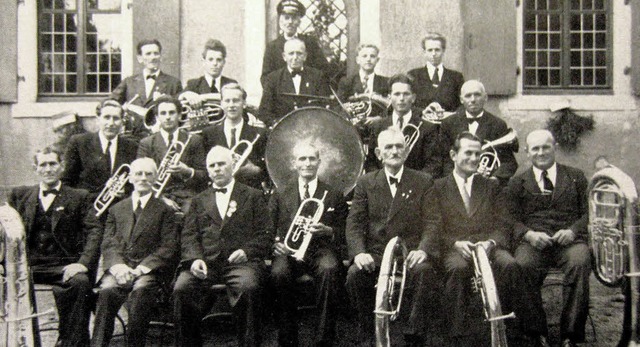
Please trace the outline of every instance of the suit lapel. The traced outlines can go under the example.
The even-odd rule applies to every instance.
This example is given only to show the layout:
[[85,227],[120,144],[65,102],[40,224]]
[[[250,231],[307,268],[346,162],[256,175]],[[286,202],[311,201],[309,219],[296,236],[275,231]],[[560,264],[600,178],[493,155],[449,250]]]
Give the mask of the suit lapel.
[[455,207],[458,211],[458,213],[462,216],[468,217],[467,211],[464,206],[464,202],[461,195],[452,173],[447,177],[446,186],[447,194],[444,196],[454,197],[452,202]]
[[[221,231],[227,223],[234,218],[237,211],[242,209],[246,199],[247,195],[244,191],[246,189],[241,185],[236,182],[234,185],[233,190],[230,197],[228,209],[225,212],[221,227]],[[235,202],[235,207],[232,208],[232,206]]]
[[58,222],[59,222],[62,211],[67,204],[68,198],[66,189],[62,186],[60,192],[54,199],[52,203],[49,208],[51,211],[51,221],[52,231],[55,232]]
[[[414,183],[413,176],[408,173],[406,166],[397,188],[395,197],[393,197],[392,204],[388,216],[388,220],[390,220],[405,206],[413,192]],[[390,188],[386,189],[390,192]],[[386,181],[386,175],[385,178],[385,183]]]
[[523,187],[533,195],[539,195],[542,193],[538,185],[532,168],[528,168],[527,172],[523,178]]
[[[154,218],[154,217],[160,209],[155,205],[161,202],[153,197],[151,197],[148,201],[139,218],[130,230],[132,230],[130,237],[124,240],[129,240],[129,244],[133,244],[137,238],[141,235],[144,230],[147,230],[147,226]],[[133,207],[130,203],[128,208],[131,208],[131,213],[125,214],[129,216],[133,216]]]
[[122,226],[123,226],[122,230],[124,230],[123,239],[125,243],[128,243],[131,237],[134,227],[135,227],[134,222],[133,213],[132,200],[130,197],[122,201],[127,201],[120,205],[119,215],[123,216],[122,222]]
[[[296,93],[294,84],[290,73],[287,68],[285,68],[281,77],[281,85],[283,89],[282,92],[287,93],[291,93],[295,94]],[[302,91],[302,78],[301,80],[300,88]]]
[[215,194],[212,188],[207,188],[206,195],[203,200],[207,202],[212,202],[205,205],[206,214],[212,218],[216,225],[222,225],[222,218],[218,210]]
[[556,163],[556,180],[554,188],[552,197],[552,201],[558,201],[562,196],[568,189],[571,185],[571,178],[567,174],[566,170],[560,165]]
[[39,197],[39,185],[35,185],[31,190],[26,202],[25,216],[23,216],[26,229],[30,232],[32,229],[38,204],[40,204]]
[[487,187],[481,176],[476,175],[472,182],[471,194],[470,199],[470,210],[469,217],[472,217],[483,203],[486,202],[484,198]]
[[285,201],[285,205],[287,209],[288,214],[292,219],[295,215],[299,207],[300,202],[299,198],[298,183],[296,179],[292,184],[288,185],[284,193],[286,194],[284,195]]
[[140,104],[145,107],[148,101],[148,98],[146,93],[144,76],[142,72],[134,76],[134,88],[135,92],[139,95]]

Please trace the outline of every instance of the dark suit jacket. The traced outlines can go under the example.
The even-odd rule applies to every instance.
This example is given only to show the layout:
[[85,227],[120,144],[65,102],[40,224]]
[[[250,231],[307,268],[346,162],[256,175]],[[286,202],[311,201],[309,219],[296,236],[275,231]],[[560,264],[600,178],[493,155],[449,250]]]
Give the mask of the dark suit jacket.
[[261,191],[249,187],[240,183],[236,182],[231,193],[230,204],[234,201],[237,206],[234,212],[228,211],[222,219],[219,214],[213,189],[207,189],[193,198],[190,208],[185,217],[185,222],[181,237],[181,258],[184,266],[190,266],[191,262],[197,259],[204,259],[209,268],[215,268],[225,265],[229,256],[238,249],[243,249],[249,260],[263,260],[267,255],[273,242],[272,227],[266,202]]
[[[211,93],[211,88],[207,82],[204,76],[188,80],[184,91],[189,91],[194,92],[198,94],[206,94]],[[237,83],[237,81],[233,79],[223,76],[221,76],[221,87],[227,84],[232,83]],[[220,93],[220,90],[217,91]]]
[[[453,163],[448,153],[458,134],[463,131],[468,131],[468,124],[465,111],[461,108],[457,113],[447,118],[442,122],[441,127],[443,138],[445,142],[445,150],[442,155],[444,164],[444,175],[453,171]],[[490,113],[485,110],[483,116],[478,121],[479,125],[476,134],[480,138],[487,141],[491,141],[500,138],[508,133],[509,129],[505,121]],[[517,170],[518,166],[514,153],[518,152],[519,146],[517,142],[513,145],[505,145],[497,148],[498,156],[501,162],[501,166],[496,171],[493,176],[498,178],[505,185],[510,177],[514,175]]]
[[[65,169],[62,176],[62,181],[66,184],[72,187],[85,189],[92,193],[96,194],[100,192],[111,175],[110,168],[104,157],[98,133],[86,133],[73,136],[68,144],[65,157]],[[129,164],[136,158],[137,144],[133,141],[119,136],[113,170],[117,170],[121,164]]]
[[475,174],[471,190],[471,212],[469,216],[466,212],[463,201],[452,173],[444,177],[436,180],[427,197],[428,203],[426,217],[422,222],[426,224],[428,254],[437,257],[452,250],[455,242],[464,240],[474,242],[484,241],[492,238],[499,246],[508,247],[508,230],[509,225],[506,210],[503,204],[503,200],[499,183]]
[[[202,142],[202,137],[193,133],[182,156],[181,161],[195,170],[193,177],[185,181],[180,178],[173,175],[165,187],[165,192],[170,193],[175,193],[178,191],[188,191],[187,195],[192,196],[205,189],[208,177],[205,165],[206,154]],[[168,148],[160,132],[157,132],[141,140],[137,153],[137,158],[148,157],[154,159],[157,165],[160,165],[165,155]],[[189,135],[186,131],[180,130],[177,141],[186,142]]]
[[[316,249],[322,247],[329,247],[337,250],[344,245],[344,231],[348,209],[346,202],[341,192],[334,190],[322,181],[318,181],[318,186],[312,197],[318,199],[322,199],[323,194],[327,191],[327,195],[324,200],[324,209],[320,222],[333,228],[334,234],[334,238],[322,237],[314,237],[309,249]],[[298,179],[297,177],[286,185],[276,191],[271,197],[269,207],[276,235],[279,240],[283,241],[296,214],[301,203],[298,184]]]
[[[301,107],[307,105],[298,101],[292,97],[282,95],[282,93],[288,93],[295,94],[295,89],[292,77],[287,67],[285,67],[270,73],[264,78],[263,85],[263,93],[259,109],[260,119],[268,125],[272,125],[278,120],[292,111],[297,107]],[[320,70],[305,66],[301,74],[301,80],[299,94],[315,95],[320,96],[329,96],[330,91],[328,82]]]
[[432,203],[427,199],[427,192],[434,182],[428,174],[413,170],[405,167],[395,196],[393,198],[383,169],[366,174],[360,177],[356,185],[351,208],[347,219],[346,236],[350,259],[361,253],[369,253],[378,261],[379,261],[389,240],[396,236],[400,236],[410,250],[418,249],[427,251],[426,235],[424,231],[424,221],[426,217],[427,206]]
[[[427,172],[433,177],[440,177],[442,172],[442,159],[440,154],[442,151],[442,142],[439,132],[439,126],[435,124],[427,122],[423,122],[419,128],[420,135],[413,149],[409,153],[405,163],[406,167],[416,170],[421,170]],[[378,134],[392,125],[392,109],[390,109],[385,117],[370,123],[368,132],[370,140],[368,158],[376,163],[379,169],[383,167],[375,156],[375,149],[377,146],[377,138]],[[413,108],[410,123],[417,126],[421,121],[421,112],[418,108]]]
[[[355,74],[343,77],[339,82],[337,94],[341,102],[347,102],[348,98],[356,94],[361,94],[365,92],[361,82],[359,73],[357,71]],[[373,92],[386,97],[389,93],[388,78],[374,73],[373,88]]]
[[[255,177],[246,177],[239,174],[235,177],[238,181],[257,189],[261,189],[261,182],[268,180],[268,174],[264,157],[267,140],[265,129],[248,125],[246,120],[243,125],[242,130],[239,136],[240,140],[254,141],[257,135],[261,136],[256,142],[248,158],[253,163],[262,169],[261,175]],[[201,134],[203,139],[204,148],[207,153],[213,147],[218,145],[224,147],[231,148],[224,133],[224,121],[220,124],[209,126],[203,130]],[[243,146],[242,148],[247,148]]]
[[[264,80],[267,75],[272,72],[287,67],[282,55],[284,49],[284,45],[286,41],[283,35],[279,35],[278,38],[268,43],[265,49],[262,68],[261,81],[264,88]],[[305,43],[307,55],[305,66],[311,67],[319,70],[328,75],[330,73],[329,69],[329,65],[317,39],[315,37],[303,34],[299,34],[298,37],[300,39]]]
[[588,209],[588,182],[583,172],[578,169],[563,165],[557,164],[556,184],[551,198],[542,195],[531,168],[515,176],[510,180],[506,190],[507,205],[514,222],[514,241],[520,242],[525,233],[529,230],[546,232],[550,236],[560,229],[571,229],[575,234],[577,240],[587,241]]
[[147,267],[154,272],[158,271],[173,274],[172,264],[178,252],[177,237],[174,211],[160,200],[153,197],[149,199],[138,220],[134,222],[134,214],[131,197],[117,203],[109,209],[105,230],[105,235],[102,245],[103,264],[105,269],[117,264],[125,264],[132,268],[142,265]]
[[[64,250],[70,263],[80,263],[84,265],[91,271],[96,270],[100,252],[100,244],[102,240],[102,228],[95,216],[95,212],[92,207],[93,201],[86,190],[71,188],[63,184],[59,193],[50,206],[52,222],[52,231],[57,244]],[[26,187],[17,187],[11,190],[8,202],[21,216],[24,224],[28,241],[32,234],[41,232],[34,229],[36,210],[39,203],[39,185]]]
[[[131,104],[147,107],[151,106],[153,99],[153,92],[151,93],[151,97],[147,98],[145,87],[145,81],[142,73],[138,73],[124,79],[112,92],[110,98],[117,100],[121,104],[132,100],[136,94],[140,97]],[[165,94],[175,97],[182,92],[182,86],[180,80],[172,76],[160,71],[155,83],[153,91],[158,93]]]
[[444,68],[442,73],[440,82],[437,89],[433,85],[426,66],[410,70],[408,74],[414,78],[414,82],[416,89],[416,100],[414,105],[422,109],[426,108],[429,104],[435,101],[439,103],[447,111],[452,112],[457,110],[460,106],[460,91],[464,81],[463,75],[457,71]]

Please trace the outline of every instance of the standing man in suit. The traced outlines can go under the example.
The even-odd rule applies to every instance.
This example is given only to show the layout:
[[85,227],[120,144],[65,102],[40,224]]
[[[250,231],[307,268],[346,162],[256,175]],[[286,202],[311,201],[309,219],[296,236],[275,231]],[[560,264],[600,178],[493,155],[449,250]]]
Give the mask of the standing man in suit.
[[[407,154],[404,165],[412,169],[425,171],[433,177],[440,177],[442,172],[441,145],[438,126],[432,123],[421,121],[421,111],[413,106],[416,98],[414,82],[410,76],[403,74],[393,75],[389,80],[391,107],[386,116],[380,119],[376,119],[369,124],[369,136],[374,142],[379,133],[391,126],[403,131],[408,136],[416,130],[405,127],[409,124],[418,127],[420,133],[414,146]],[[380,156],[370,150],[368,154],[366,167],[368,171],[375,170],[383,165],[373,156]],[[376,143],[369,143],[369,148],[376,148]]]
[[388,241],[399,235],[410,250],[406,259],[409,271],[408,287],[404,293],[414,298],[406,307],[410,314],[405,331],[405,342],[409,345],[422,346],[427,332],[426,323],[439,313],[434,312],[436,292],[433,288],[435,283],[432,268],[427,262],[427,247],[423,225],[427,205],[431,203],[426,199],[427,193],[433,182],[430,176],[404,166],[406,155],[404,136],[398,129],[392,127],[378,134],[378,146],[375,151],[385,168],[363,175],[357,182],[351,208],[347,220],[346,237],[349,254],[352,262],[347,275],[346,285],[351,301],[358,313],[359,331],[358,342],[367,345],[372,343],[371,339],[374,335],[374,286],[378,277],[381,259]]
[[[240,182],[257,189],[262,189],[262,182],[269,182],[269,179],[264,158],[266,143],[266,133],[264,129],[248,124],[245,110],[247,93],[237,82],[223,86],[221,92],[221,104],[226,116],[223,122],[219,124],[209,126],[202,131],[204,148],[209,149],[215,146],[220,146],[232,149],[239,142],[245,140],[252,142],[259,136],[250,154],[245,163],[237,172],[235,178]],[[243,145],[239,148],[243,149],[247,147]]]
[[280,32],[278,38],[268,43],[265,49],[263,60],[261,80],[264,88],[264,80],[267,75],[287,66],[282,59],[285,43],[294,38],[303,41],[307,49],[308,55],[307,66],[317,69],[328,75],[332,71],[329,71],[329,65],[321,48],[317,39],[314,36],[297,33],[301,22],[301,17],[305,15],[306,10],[303,4],[296,0],[282,0],[277,4],[278,24]]
[[96,311],[96,315],[91,345],[95,347],[107,347],[113,334],[115,317],[123,303],[128,300],[128,321],[125,338],[127,346],[135,346],[144,347],[149,323],[160,292],[163,279],[170,281],[173,274],[173,267],[178,248],[177,243],[174,211],[160,200],[153,197],[152,185],[157,175],[157,166],[151,158],[141,158],[131,162],[130,180],[134,188],[132,195],[113,206],[109,210],[102,247],[103,265],[107,271],[101,279]]
[[359,67],[358,72],[350,76],[346,76],[340,80],[337,95],[342,102],[348,102],[350,97],[361,94],[369,94],[374,93],[379,95],[385,97],[389,94],[388,78],[375,73],[375,68],[379,60],[379,49],[376,45],[370,44],[360,44],[358,47],[356,61]]
[[442,110],[452,112],[457,110],[459,106],[458,98],[464,79],[462,74],[457,71],[445,68],[442,63],[442,59],[445,51],[447,42],[445,37],[438,33],[430,32],[422,39],[422,46],[427,62],[426,66],[417,68],[410,70],[408,74],[414,78],[417,86],[416,91],[417,95],[416,102],[416,106],[422,110],[429,109],[435,111]]
[[137,158],[149,157],[155,161],[156,165],[160,166],[170,146],[176,142],[180,142],[186,145],[179,162],[168,166],[165,171],[172,175],[163,191],[163,196],[176,203],[169,202],[174,208],[186,213],[191,198],[206,188],[206,173],[204,165],[205,153],[201,137],[196,134],[190,134],[186,131],[179,129],[181,114],[180,102],[176,99],[166,95],[158,98],[156,107],[157,121],[160,126],[160,131],[141,140],[138,149]]
[[556,144],[552,134],[546,130],[534,130],[526,137],[527,155],[531,161],[532,167],[511,179],[506,190],[509,210],[515,221],[514,236],[517,247],[515,254],[518,264],[522,267],[527,291],[530,295],[526,302],[531,303],[531,318],[526,323],[525,332],[533,336],[538,336],[542,346],[546,346],[547,324],[540,291],[547,269],[553,266],[560,267],[564,273],[563,304],[561,319],[561,335],[563,347],[569,347],[583,341],[585,336],[585,325],[588,314],[589,302],[589,279],[591,268],[591,261],[587,238],[588,211],[587,192],[588,181],[582,171],[556,162],[555,157]]
[[[485,141],[492,141],[501,138],[509,133],[509,129],[505,121],[483,109],[487,99],[487,95],[484,86],[480,81],[475,80],[471,80],[464,83],[461,90],[460,100],[463,106],[458,112],[442,121],[441,129],[446,145],[451,147],[460,132],[467,131]],[[514,175],[518,167],[514,153],[518,153],[519,147],[517,139],[515,143],[501,146],[497,148],[497,152],[501,165],[491,176],[497,178],[502,187],[506,185],[510,177]],[[444,174],[449,174],[453,168],[453,162],[445,160]],[[444,153],[441,156],[446,157]]]
[[64,165],[60,153],[56,150],[48,147],[37,152],[34,158],[34,169],[40,180],[40,184],[29,187],[19,187],[12,189],[8,202],[22,217],[26,231],[27,250],[34,283],[52,285],[59,318],[58,339],[56,346],[69,346],[80,347],[87,346],[89,342],[89,319],[93,302],[92,286],[98,261],[100,244],[102,237],[102,228],[94,216],[96,212],[91,208],[92,200],[86,190],[71,188],[59,181]]
[[[110,98],[116,100],[121,104],[129,103],[147,108],[152,107],[152,102],[162,95],[169,95],[175,97],[182,91],[182,86],[179,79],[161,71],[160,68],[162,57],[162,47],[160,43],[157,39],[147,39],[139,41],[136,47],[138,63],[142,65],[142,72],[125,78],[112,92]],[[131,135],[134,139],[139,140],[149,134],[148,130],[144,126],[144,119],[133,116],[132,123],[133,130]]]
[[[428,255],[433,259],[438,259],[443,270],[445,279],[444,309],[450,328],[451,346],[469,346],[488,345],[490,338],[489,332],[484,330],[488,326],[479,324],[483,319],[482,302],[479,296],[472,292],[471,279],[474,273],[471,257],[472,246],[484,247],[492,261],[494,275],[504,314],[512,312],[512,301],[516,303],[519,298],[517,283],[520,279],[519,269],[514,259],[508,251],[508,218],[501,205],[501,190],[497,182],[476,174],[481,148],[481,140],[469,132],[462,132],[456,139],[450,151],[451,159],[455,163],[453,172],[442,178],[436,180],[426,199],[429,203],[423,220],[426,225]],[[509,329],[510,336],[513,329]]]
[[233,156],[231,150],[217,146],[209,151],[206,162],[209,176],[213,182],[212,186],[195,197],[189,210],[181,236],[182,261],[179,274],[174,289],[174,316],[176,323],[176,334],[175,341],[177,346],[202,346],[200,327],[201,320],[211,307],[215,294],[210,289],[212,285],[222,282],[227,285],[227,291],[236,321],[238,346],[259,346],[261,340],[260,327],[262,290],[265,277],[264,260],[268,253],[270,244],[273,239],[270,220],[266,203],[261,192],[235,181],[232,175]]
[[123,164],[127,164],[134,160],[136,155],[137,145],[134,141],[120,136],[123,124],[123,110],[121,105],[114,100],[108,99],[101,102],[96,108],[97,118],[99,129],[97,133],[87,133],[72,136],[66,149],[64,171],[62,175],[62,181],[69,186],[88,190],[94,198],[98,195],[112,174]]
[[270,126],[286,115],[297,107],[306,105],[306,103],[298,101],[295,97],[283,95],[283,93],[312,95],[328,97],[330,93],[329,83],[321,71],[304,65],[307,58],[307,51],[305,46],[305,42],[300,39],[294,38],[286,41],[282,57],[286,63],[286,66],[270,73],[263,79],[263,93],[260,105],[259,113],[262,121]]
[[[277,308],[279,333],[278,340],[280,346],[298,346],[298,323],[295,281],[301,274],[310,273],[316,280],[316,306],[319,312],[319,318],[314,339],[314,346],[332,346],[335,339],[336,313],[341,264],[339,249],[344,240],[344,229],[348,208],[342,194],[318,179],[317,173],[321,161],[318,149],[310,144],[300,143],[293,148],[292,165],[298,173],[297,177],[272,195],[269,206],[276,233],[276,239],[271,274],[272,281],[277,294],[275,307]],[[286,248],[284,243],[287,233],[302,202],[309,198],[323,199],[324,207],[320,221],[308,227],[313,236],[303,262],[298,261],[292,257],[292,251]],[[303,209],[302,216],[314,215],[315,209]],[[304,233],[299,239],[305,238]]]

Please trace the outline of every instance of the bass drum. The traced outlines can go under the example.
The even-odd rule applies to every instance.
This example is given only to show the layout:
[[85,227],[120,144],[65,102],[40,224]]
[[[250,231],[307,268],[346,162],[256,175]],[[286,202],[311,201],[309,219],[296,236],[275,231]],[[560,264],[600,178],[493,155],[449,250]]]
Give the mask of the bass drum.
[[335,189],[342,191],[345,195],[352,190],[363,169],[364,157],[363,144],[357,131],[353,125],[337,113],[320,107],[308,107],[294,110],[279,121],[274,127],[269,137],[266,147],[265,158],[268,171],[271,178],[277,187],[281,187],[297,176],[291,163],[293,156],[292,151],[295,145],[301,142],[306,142],[319,149],[321,161],[318,174],[320,179]]

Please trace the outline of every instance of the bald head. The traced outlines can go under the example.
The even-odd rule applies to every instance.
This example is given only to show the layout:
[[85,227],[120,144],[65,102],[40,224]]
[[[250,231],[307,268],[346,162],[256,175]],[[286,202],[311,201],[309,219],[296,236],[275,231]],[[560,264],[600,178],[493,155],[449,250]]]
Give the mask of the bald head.
[[530,140],[535,142],[536,141],[551,141],[554,145],[555,143],[555,139],[553,135],[549,130],[543,129],[537,129],[539,130],[534,130],[529,133],[526,138],[526,143],[528,148],[530,144]]
[[547,170],[555,164],[555,148],[556,150],[555,140],[551,132],[543,129],[531,131],[526,138],[527,148],[527,155],[531,161],[533,166],[541,170]]
[[233,152],[227,148],[219,146],[214,146],[207,155],[206,160],[207,172],[214,185],[218,187],[224,187],[230,183],[233,177]]
[[466,111],[470,114],[474,116],[479,115],[483,111],[485,103],[487,99],[487,95],[484,86],[480,81],[474,80],[469,80],[462,85],[461,90],[460,100],[464,107]]

